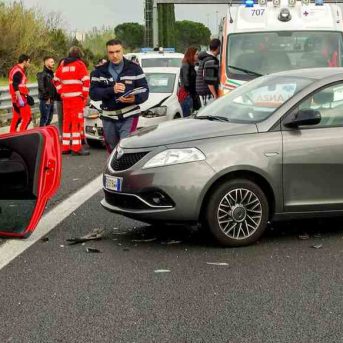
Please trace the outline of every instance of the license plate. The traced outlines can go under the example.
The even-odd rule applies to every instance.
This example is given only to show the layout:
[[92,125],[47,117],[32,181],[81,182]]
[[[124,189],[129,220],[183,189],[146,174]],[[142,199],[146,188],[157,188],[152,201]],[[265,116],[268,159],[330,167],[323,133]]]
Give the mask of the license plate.
[[111,176],[109,175],[105,175],[105,187],[106,189],[118,192],[121,192],[122,190],[122,186],[123,178]]

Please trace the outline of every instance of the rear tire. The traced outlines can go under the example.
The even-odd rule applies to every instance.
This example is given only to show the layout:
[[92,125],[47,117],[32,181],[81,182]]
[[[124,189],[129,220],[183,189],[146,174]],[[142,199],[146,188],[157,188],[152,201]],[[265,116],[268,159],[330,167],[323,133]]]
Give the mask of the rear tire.
[[216,240],[223,246],[241,246],[248,245],[258,240],[265,230],[268,222],[269,214],[269,206],[266,196],[259,186],[250,180],[242,179],[235,179],[223,183],[216,188],[210,197],[206,210],[205,223]]
[[181,117],[182,116],[178,113],[176,113],[173,119],[175,120],[176,119],[180,119]]

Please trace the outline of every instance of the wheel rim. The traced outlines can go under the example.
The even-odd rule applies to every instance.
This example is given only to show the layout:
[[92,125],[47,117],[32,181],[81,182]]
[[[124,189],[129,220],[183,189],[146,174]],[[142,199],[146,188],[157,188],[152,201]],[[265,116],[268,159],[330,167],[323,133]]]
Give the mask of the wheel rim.
[[217,213],[217,220],[220,228],[224,234],[230,238],[237,240],[243,240],[253,235],[260,225],[262,218],[262,205],[259,199],[255,193],[247,189],[241,188],[236,188],[227,193],[222,199],[219,205]]

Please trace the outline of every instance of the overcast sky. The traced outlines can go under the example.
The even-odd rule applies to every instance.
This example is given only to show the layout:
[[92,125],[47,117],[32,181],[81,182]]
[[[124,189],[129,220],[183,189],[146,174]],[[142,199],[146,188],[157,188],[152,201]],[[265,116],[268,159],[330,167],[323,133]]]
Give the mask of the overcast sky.
[[[28,7],[38,7],[45,13],[53,11],[59,12],[65,20],[68,31],[86,31],[90,30],[94,27],[109,26],[115,26],[123,22],[135,22],[144,23],[144,0],[44,0],[20,0]],[[218,15],[218,21],[226,12],[227,5],[176,5],[176,16],[177,20],[187,20],[199,21],[207,25],[209,24],[210,29],[214,32]],[[11,2],[11,0],[5,0],[5,2]]]

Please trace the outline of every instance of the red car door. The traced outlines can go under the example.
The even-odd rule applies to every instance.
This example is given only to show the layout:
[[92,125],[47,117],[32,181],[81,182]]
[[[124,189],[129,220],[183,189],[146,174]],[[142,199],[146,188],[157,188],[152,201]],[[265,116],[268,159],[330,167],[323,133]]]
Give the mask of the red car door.
[[52,126],[39,128],[20,133],[0,135],[0,236],[24,238],[29,236],[35,229],[44,211],[47,202],[55,193],[58,189],[60,184],[61,170],[61,154],[58,130]]

